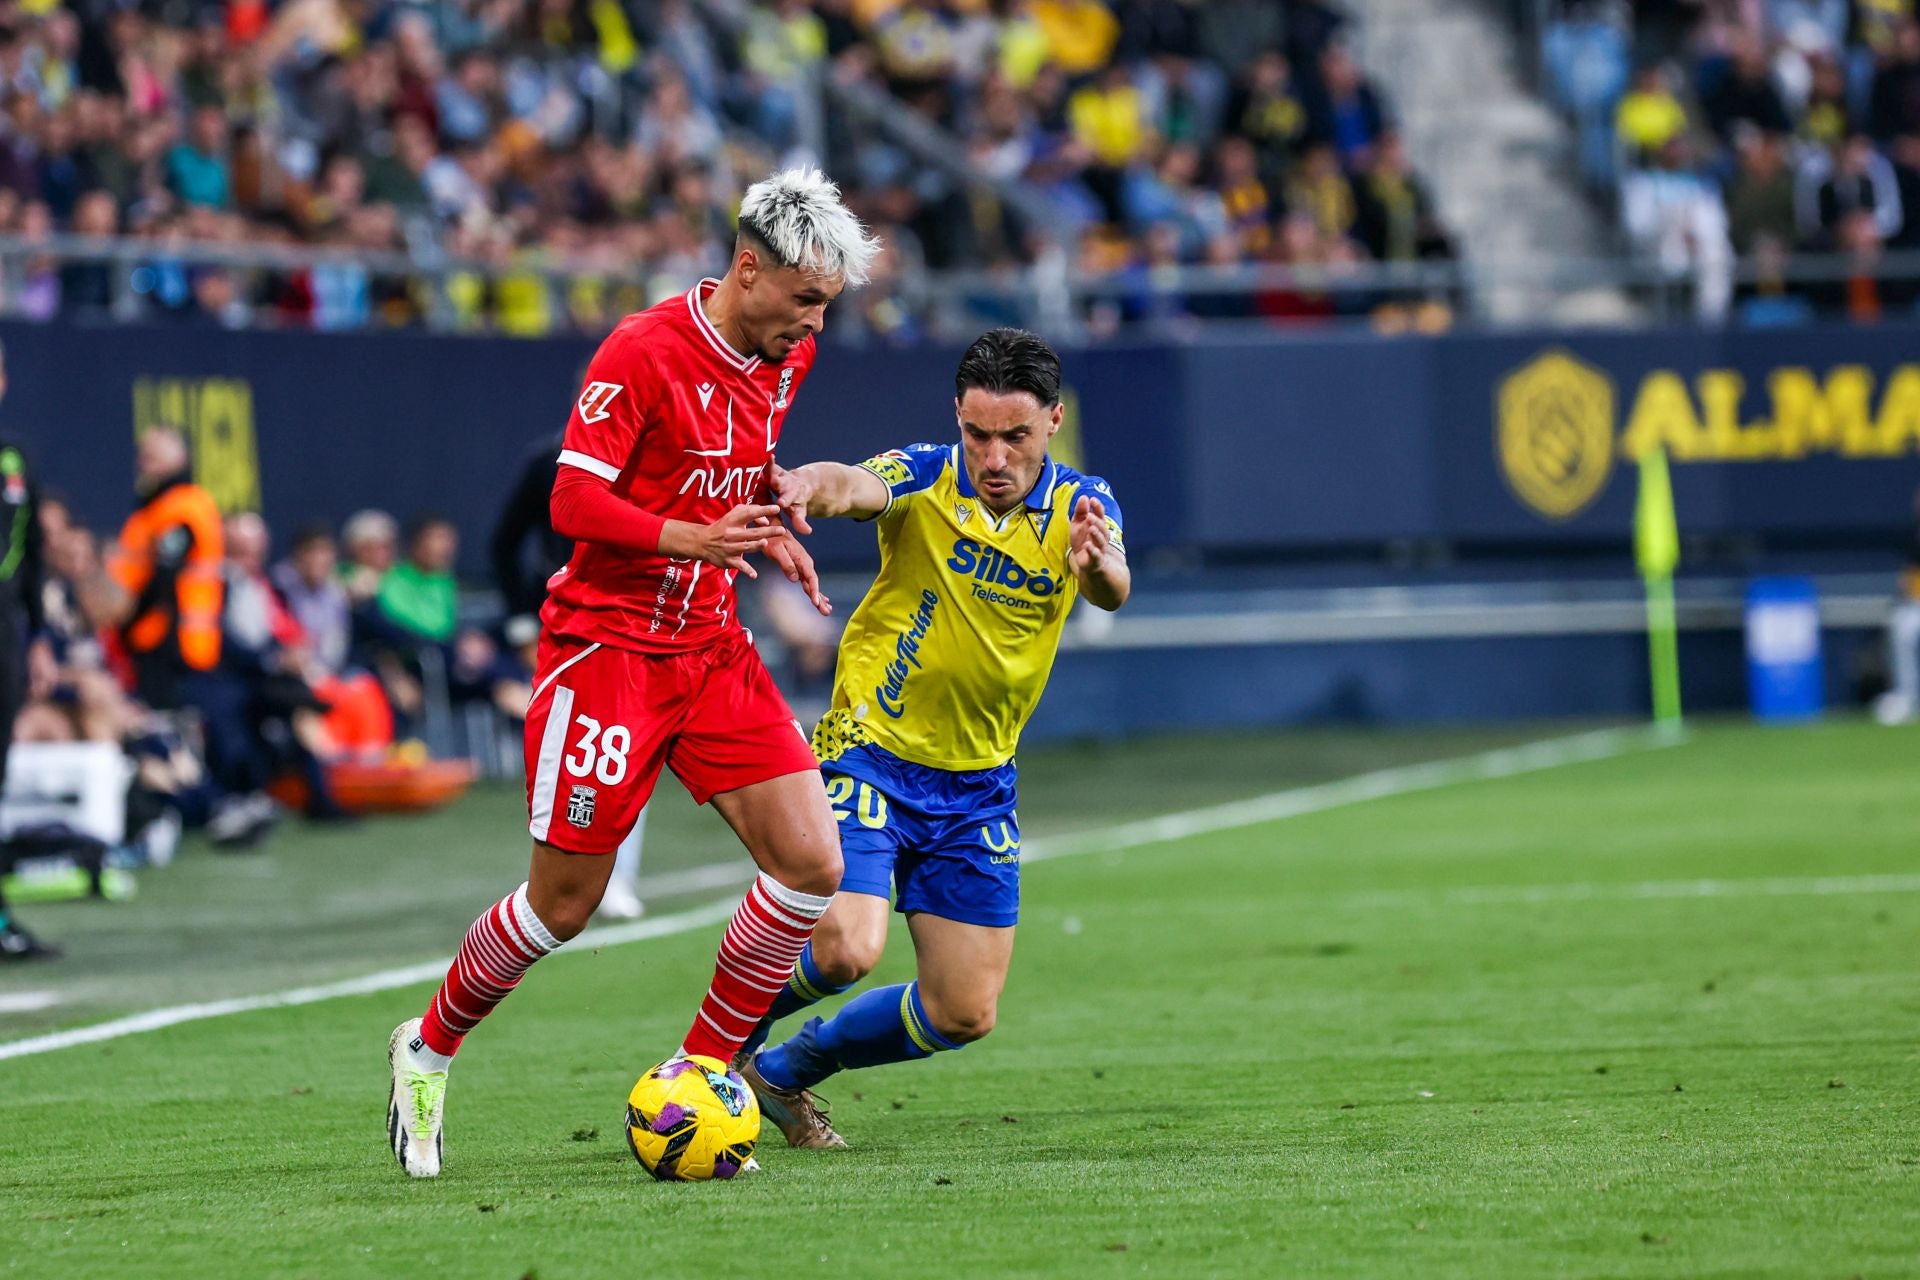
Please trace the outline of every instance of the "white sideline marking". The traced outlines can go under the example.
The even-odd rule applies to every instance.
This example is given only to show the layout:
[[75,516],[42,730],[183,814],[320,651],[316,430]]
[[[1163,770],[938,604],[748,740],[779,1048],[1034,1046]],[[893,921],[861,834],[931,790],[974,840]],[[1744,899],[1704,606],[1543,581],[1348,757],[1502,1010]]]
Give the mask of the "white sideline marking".
[[[1500,778],[1682,742],[1680,736],[1635,728],[1603,730],[1451,759],[1387,769],[1330,782],[1027,843],[1021,854],[1023,862],[1119,850],[1285,819],[1376,799],[1478,780]],[[265,1009],[289,1007],[378,992],[440,979],[451,960],[443,959],[380,971],[360,978],[260,995],[171,1007],[0,1044],[0,1061],[113,1039],[190,1022]],[[729,918],[737,904],[730,898],[682,912],[621,925],[590,928],[568,944],[575,951],[670,936],[717,924]],[[739,860],[708,868],[694,868],[643,882],[642,888],[656,894],[743,883],[757,874],[749,862]]]
[[[360,978],[261,995],[163,1008],[96,1024],[0,1044],[0,1061],[113,1039],[190,1022],[265,1009],[305,1005],[343,997],[368,994],[439,979],[445,975],[451,958],[380,971]],[[586,948],[614,945],[682,933],[728,920],[737,904],[730,899],[678,913],[623,925],[588,930],[573,940],[573,946]]]
[[1434,892],[1406,891],[1378,891],[1347,895],[1341,900],[1357,906],[1378,907],[1439,903],[1451,905],[1515,905],[1594,901],[1795,896],[1829,896],[1920,892],[1920,873],[1845,876],[1649,881],[1612,884],[1584,882],[1555,885],[1470,887]]
[[1465,756],[1385,769],[1333,781],[1033,842],[1021,851],[1023,863],[1092,852],[1120,850],[1296,817],[1363,802],[1479,780],[1501,778],[1677,744],[1685,740],[1681,734],[1640,728],[1603,730]]
[[48,1008],[60,1002],[60,997],[57,993],[49,991],[32,991],[26,992],[0,994],[0,1013],[17,1013],[32,1012]]

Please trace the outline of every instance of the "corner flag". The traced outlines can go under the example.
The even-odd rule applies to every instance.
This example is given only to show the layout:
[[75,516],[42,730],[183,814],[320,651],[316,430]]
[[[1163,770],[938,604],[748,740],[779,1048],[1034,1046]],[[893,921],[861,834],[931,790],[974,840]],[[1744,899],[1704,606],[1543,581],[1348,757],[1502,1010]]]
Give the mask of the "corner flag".
[[1658,447],[1649,450],[1639,458],[1639,483],[1634,530],[1635,558],[1646,589],[1653,710],[1656,723],[1677,724],[1682,716],[1677,649],[1677,626],[1672,577],[1679,560],[1679,537],[1666,454]]

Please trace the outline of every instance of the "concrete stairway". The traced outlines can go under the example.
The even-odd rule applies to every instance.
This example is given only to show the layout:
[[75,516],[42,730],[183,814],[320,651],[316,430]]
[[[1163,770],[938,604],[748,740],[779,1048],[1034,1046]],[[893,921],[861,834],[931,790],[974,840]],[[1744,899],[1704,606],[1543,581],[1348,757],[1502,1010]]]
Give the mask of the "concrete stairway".
[[1555,263],[1586,262],[1620,255],[1615,233],[1580,189],[1573,167],[1574,132],[1528,88],[1518,73],[1514,38],[1479,0],[1345,0],[1358,28],[1353,48],[1399,122],[1412,160],[1427,183],[1470,268],[1481,278],[1476,305],[1485,318],[1501,323],[1612,324],[1632,321],[1637,309],[1619,290],[1605,286],[1554,289],[1536,278]]

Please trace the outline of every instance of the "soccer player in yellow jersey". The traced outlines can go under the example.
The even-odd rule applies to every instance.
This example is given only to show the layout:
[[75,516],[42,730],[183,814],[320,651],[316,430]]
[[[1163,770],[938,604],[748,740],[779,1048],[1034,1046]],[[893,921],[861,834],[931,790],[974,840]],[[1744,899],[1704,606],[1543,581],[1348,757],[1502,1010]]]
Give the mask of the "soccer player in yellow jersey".
[[[767,1018],[737,1060],[769,1116],[796,1147],[844,1146],[810,1089],[835,1072],[955,1050],[990,1032],[1010,962],[1018,905],[1020,844],[1013,759],[1019,734],[1045,687],[1069,610],[1079,596],[1108,611],[1123,605],[1130,591],[1119,507],[1107,483],[1051,460],[1047,445],[1062,423],[1060,362],[1045,341],[1018,329],[996,329],[981,336],[964,355],[956,376],[957,445],[921,444],[875,456],[858,466],[821,462],[773,474],[774,496],[798,531],[810,532],[809,518],[847,515],[877,521],[882,561],[878,578],[851,618],[841,642],[833,702],[813,738],[840,831],[845,871],[837,894]],[[827,1020],[813,1018],[785,1044],[753,1054],[774,1021],[853,985],[873,969],[887,942],[890,897],[907,920],[917,956],[917,981],[862,993]]]

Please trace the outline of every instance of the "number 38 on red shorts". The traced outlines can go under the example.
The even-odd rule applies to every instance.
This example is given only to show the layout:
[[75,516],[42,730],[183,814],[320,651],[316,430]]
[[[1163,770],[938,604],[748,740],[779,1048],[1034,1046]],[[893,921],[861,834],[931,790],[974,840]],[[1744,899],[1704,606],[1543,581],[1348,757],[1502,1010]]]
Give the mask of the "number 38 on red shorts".
[[531,836],[568,853],[610,854],[631,829],[666,766],[702,805],[714,795],[784,775],[818,768],[804,732],[744,632],[735,632],[703,650],[666,654],[638,653],[542,632],[525,740]]

